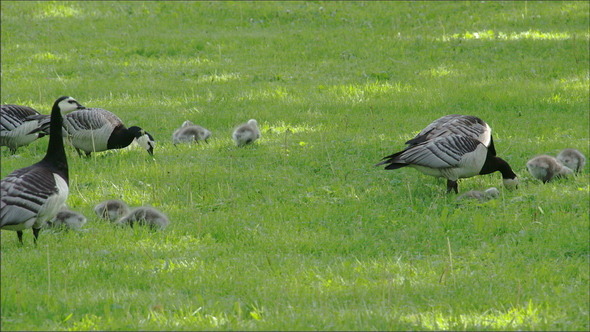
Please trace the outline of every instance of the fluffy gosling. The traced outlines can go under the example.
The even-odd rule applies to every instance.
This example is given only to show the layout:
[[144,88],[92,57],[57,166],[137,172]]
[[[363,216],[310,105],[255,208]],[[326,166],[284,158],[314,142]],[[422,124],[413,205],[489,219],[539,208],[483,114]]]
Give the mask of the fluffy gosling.
[[490,187],[484,191],[477,191],[475,190],[469,191],[457,197],[457,200],[473,199],[477,200],[481,202],[485,202],[499,197],[500,193],[498,189],[494,187]]
[[238,147],[253,143],[255,141],[262,136],[261,135],[259,130],[257,121],[254,119],[250,119],[247,123],[237,126],[233,133],[232,137]]
[[211,135],[211,131],[207,130],[207,129],[195,124],[188,120],[185,120],[181,127],[176,130],[173,134],[172,139],[174,145],[181,143],[190,143],[194,142],[205,141],[205,143],[208,143],[208,139]]
[[554,178],[566,177],[574,172],[571,169],[564,165],[554,157],[546,155],[541,155],[535,157],[531,159],[527,162],[526,166],[530,174],[534,177],[546,183],[550,181]]
[[165,214],[160,211],[156,209],[151,207],[143,206],[134,209],[129,213],[116,222],[116,224],[123,225],[127,224],[133,227],[136,224],[149,226],[153,229],[163,229],[168,226],[170,222],[168,218]]
[[565,166],[569,168],[575,172],[581,172],[583,169],[586,162],[585,156],[579,151],[575,149],[569,148],[563,150],[557,155],[556,159],[562,163]]
[[76,230],[80,230],[85,223],[86,225],[87,219],[85,216],[80,213],[64,208],[59,211],[55,217],[50,221],[47,224],[48,227],[56,227],[54,228],[61,227]]
[[116,222],[118,220],[123,216],[129,213],[130,210],[128,206],[124,201],[116,199],[107,200],[97,204],[94,208],[95,213],[97,214],[99,218],[109,220],[112,222]]

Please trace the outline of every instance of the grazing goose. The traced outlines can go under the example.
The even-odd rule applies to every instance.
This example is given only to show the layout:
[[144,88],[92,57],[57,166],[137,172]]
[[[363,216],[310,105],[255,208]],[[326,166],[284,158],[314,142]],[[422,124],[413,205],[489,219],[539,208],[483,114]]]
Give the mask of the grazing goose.
[[190,121],[186,120],[181,127],[176,130],[173,134],[172,139],[174,145],[181,143],[187,143],[198,142],[202,140],[208,143],[208,139],[211,135],[210,131],[200,126],[194,124]]
[[529,160],[526,164],[527,169],[532,176],[546,183],[550,181],[554,178],[566,177],[574,172],[569,168],[563,165],[555,158],[551,156],[545,155],[541,155],[533,158]]
[[472,190],[465,193],[457,197],[457,200],[474,199],[479,200],[477,201],[483,202],[491,200],[496,198],[499,197],[500,193],[498,189],[494,187],[490,187],[492,188],[489,188],[484,191],[480,191]]
[[71,210],[65,209],[61,209],[57,214],[52,220],[47,223],[47,227],[53,227],[57,228],[62,227],[70,229],[79,230],[87,221],[86,217],[80,213]]
[[261,136],[258,128],[258,124],[255,119],[251,119],[246,123],[238,126],[233,132],[232,136],[238,147],[246,145],[252,143],[256,140]]
[[453,191],[458,194],[458,179],[501,171],[504,185],[511,189],[517,187],[518,179],[508,163],[501,158],[497,157],[491,133],[491,128],[482,120],[476,117],[459,115],[448,115],[433,122],[412,139],[406,142],[407,146],[404,150],[385,157],[375,166],[386,165],[385,169],[391,170],[409,166],[414,168],[427,175],[438,177],[443,177],[447,179],[447,192]]
[[39,231],[43,225],[54,217],[65,202],[69,193],[68,184],[68,166],[62,138],[62,113],[66,113],[83,107],[73,98],[64,96],[57,99],[52,107],[50,127],[51,132],[56,134],[50,136],[46,155],[41,161],[28,167],[16,170],[0,181],[0,228],[3,229],[16,231],[20,243],[23,243],[22,239],[23,229],[32,228],[35,242],[36,243]]
[[1,105],[0,114],[0,146],[8,146],[13,155],[20,146],[26,146],[38,138],[45,136],[47,133],[42,125],[42,119],[32,118],[28,118],[41,115],[36,110],[30,107],[18,105]]
[[95,213],[97,214],[99,218],[106,219],[115,222],[123,216],[129,213],[130,210],[127,204],[121,200],[115,199],[111,200],[107,200],[97,204],[94,208]]
[[129,146],[134,140],[152,155],[155,142],[152,136],[141,128],[136,126],[127,128],[123,123],[120,118],[111,112],[100,108],[87,108],[75,111],[66,115],[64,121],[64,127],[71,142],[80,156],[83,150],[88,158],[92,152],[98,152],[113,149],[120,149]]
[[145,225],[150,227],[154,229],[164,229],[170,222],[166,215],[160,211],[156,209],[151,207],[143,206],[134,209],[129,213],[123,217],[118,221],[116,223],[120,225],[128,224],[133,227],[134,224]]
[[579,151],[575,149],[568,148],[563,150],[557,155],[556,159],[562,163],[565,166],[569,168],[575,172],[580,172],[583,170],[586,160],[585,156]]

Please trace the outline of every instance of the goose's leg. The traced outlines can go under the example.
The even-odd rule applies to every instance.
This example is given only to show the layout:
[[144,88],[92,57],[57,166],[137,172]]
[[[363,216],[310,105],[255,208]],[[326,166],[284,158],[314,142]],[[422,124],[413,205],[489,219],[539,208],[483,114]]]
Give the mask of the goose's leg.
[[42,228],[33,228],[34,242],[36,245],[37,243],[37,241],[39,233],[41,229]]
[[453,191],[458,194],[458,186],[457,181],[449,180],[447,180],[447,193],[451,193],[449,192]]
[[18,239],[22,246],[23,242],[22,237],[23,236],[23,232],[21,231],[17,231],[17,235]]

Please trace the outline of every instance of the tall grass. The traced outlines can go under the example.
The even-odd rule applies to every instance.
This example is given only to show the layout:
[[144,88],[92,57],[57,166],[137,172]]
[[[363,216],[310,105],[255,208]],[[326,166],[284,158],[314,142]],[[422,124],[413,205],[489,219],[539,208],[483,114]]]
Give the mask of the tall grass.
[[[68,205],[90,218],[84,232],[42,231],[38,247],[33,245],[31,232],[25,232],[25,246],[20,246],[13,232],[1,231],[1,330],[589,330],[589,167],[580,175],[544,185],[528,175],[524,163],[533,156],[573,146],[589,156],[589,3],[585,2],[1,2],[2,103],[25,104],[47,114],[54,99],[69,94],[88,107],[101,107],[117,113],[127,125],[140,125],[158,139],[154,157],[137,147],[100,153],[86,160],[68,148],[71,179]],[[498,154],[512,165],[522,182],[517,191],[504,191],[499,173],[460,181],[460,192],[497,186],[502,197],[486,203],[457,203],[454,196],[445,194],[445,183],[408,168],[390,172],[372,166],[382,157],[403,148],[402,144],[434,119],[450,113],[478,115],[492,126]],[[108,198],[120,198],[134,206],[151,205],[164,211],[173,223],[163,232],[116,227],[96,219],[91,207]],[[42,158],[48,141],[42,138],[13,155],[2,148],[1,176]],[[172,146],[171,133],[188,119],[213,131],[209,144]],[[259,121],[263,136],[255,145],[237,149],[229,137],[234,126],[253,117]]]

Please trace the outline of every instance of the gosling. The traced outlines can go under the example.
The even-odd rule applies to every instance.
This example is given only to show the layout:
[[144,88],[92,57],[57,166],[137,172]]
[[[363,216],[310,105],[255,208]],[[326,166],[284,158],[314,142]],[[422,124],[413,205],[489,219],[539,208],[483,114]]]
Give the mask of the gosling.
[[477,200],[481,202],[485,202],[499,197],[500,193],[498,189],[494,187],[490,187],[484,191],[477,191],[475,190],[469,191],[457,197],[457,200],[473,199]]
[[255,141],[262,136],[261,135],[259,130],[257,121],[254,119],[250,119],[247,123],[237,126],[233,133],[232,137],[238,147],[253,143]]
[[60,210],[54,218],[46,224],[48,228],[49,227],[59,228],[65,228],[75,230],[80,230],[85,223],[86,225],[87,219],[83,214],[64,208]]
[[115,222],[125,215],[129,213],[130,210],[128,206],[124,201],[116,199],[107,200],[97,204],[94,208],[95,213],[97,214],[99,218],[111,221],[111,222]]
[[564,165],[554,157],[546,155],[541,155],[533,158],[528,161],[526,165],[529,172],[532,176],[546,183],[550,181],[554,178],[563,178],[573,173],[572,169]]
[[556,159],[562,163],[565,166],[578,173],[582,171],[584,167],[586,160],[585,156],[579,151],[575,149],[568,148],[563,150],[557,155]]
[[174,145],[181,143],[190,143],[194,142],[205,141],[205,143],[208,143],[208,139],[211,135],[211,131],[207,130],[207,129],[195,124],[188,120],[185,120],[181,127],[176,130],[173,134],[172,139]]
[[159,229],[163,229],[168,226],[170,222],[168,218],[165,214],[158,210],[154,208],[146,206],[142,206],[134,209],[129,213],[116,222],[116,224],[121,225],[129,224],[132,228],[136,224],[148,226],[154,230]]

